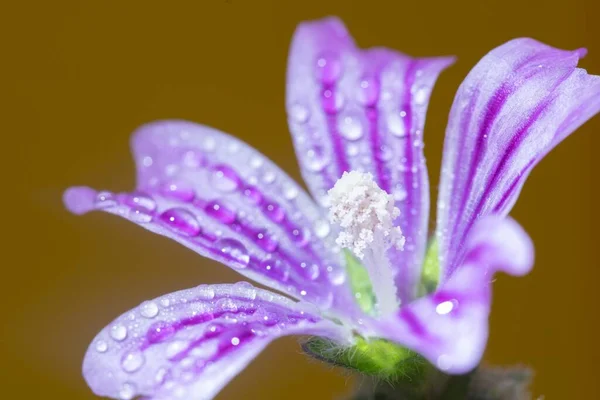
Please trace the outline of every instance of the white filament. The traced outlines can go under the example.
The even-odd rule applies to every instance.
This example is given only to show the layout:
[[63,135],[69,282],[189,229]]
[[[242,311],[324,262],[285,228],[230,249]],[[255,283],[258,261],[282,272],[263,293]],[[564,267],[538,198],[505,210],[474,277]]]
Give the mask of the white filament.
[[387,250],[392,247],[402,250],[405,242],[401,229],[393,224],[395,219],[400,215],[400,211],[395,205],[393,196],[380,189],[370,173],[352,172],[345,172],[328,193],[331,206],[329,215],[331,222],[340,226],[341,230],[336,240],[339,245],[352,251],[366,265],[377,299],[378,309],[381,314],[388,314],[398,309],[397,289],[394,283],[394,275],[387,257]]

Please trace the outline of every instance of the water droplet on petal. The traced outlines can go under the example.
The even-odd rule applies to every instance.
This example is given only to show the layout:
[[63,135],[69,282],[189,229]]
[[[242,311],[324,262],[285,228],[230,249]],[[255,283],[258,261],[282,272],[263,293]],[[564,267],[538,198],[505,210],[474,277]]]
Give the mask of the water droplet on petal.
[[173,198],[181,201],[188,202],[193,200],[195,196],[194,192],[191,186],[185,183],[181,182],[169,182],[164,184],[161,188],[161,193],[167,197]]
[[339,57],[336,53],[328,52],[324,52],[317,57],[316,63],[315,74],[317,79],[324,84],[328,85],[333,83],[342,75],[343,65]]
[[157,304],[151,301],[146,301],[140,305],[140,313],[143,317],[151,319],[157,316],[159,311]]
[[186,341],[180,340],[170,342],[166,349],[166,357],[168,358],[172,358],[176,356],[188,347],[188,343]]
[[206,206],[204,210],[210,216],[218,220],[223,223],[228,224],[235,222],[236,218],[235,212],[226,207],[225,205],[217,201],[210,201]]
[[186,236],[198,236],[201,232],[200,224],[192,213],[182,208],[173,208],[163,212],[160,216],[160,220],[162,221],[175,231]]
[[380,161],[390,161],[393,155],[392,151],[388,146],[384,145],[383,145],[378,149],[376,151],[375,157]]
[[406,199],[408,194],[406,190],[400,185],[396,185],[393,190],[393,194],[395,201],[402,201]]
[[120,324],[116,324],[112,326],[110,331],[110,335],[113,339],[117,341],[121,341],[125,339],[127,336],[127,329],[124,325]]
[[153,215],[148,212],[145,208],[133,207],[135,208],[130,209],[128,215],[128,217],[131,221],[139,223],[147,223],[152,221],[153,217]]
[[155,382],[159,384],[163,384],[166,380],[168,375],[168,369],[163,367],[157,371],[157,372],[155,376]]
[[139,351],[134,351],[132,352],[126,353],[123,357],[121,361],[121,365],[124,371],[131,373],[136,371],[140,369],[144,363],[145,359],[144,355]]
[[159,321],[150,326],[146,335],[146,337],[149,343],[158,343],[163,341],[170,337],[175,333],[175,329],[172,325],[167,323],[163,321]]
[[102,353],[106,352],[108,349],[108,344],[103,340],[98,340],[95,344],[95,348],[97,352]]
[[285,212],[282,207],[275,203],[267,203],[263,208],[267,215],[272,221],[277,222],[282,222],[285,217]]
[[314,231],[317,237],[321,239],[322,239],[328,236],[330,232],[330,224],[325,220],[318,220],[317,222],[316,220],[314,227]]
[[368,107],[374,106],[377,102],[379,97],[380,87],[379,81],[373,77],[363,77],[359,84],[359,89],[357,95],[357,100],[364,105]]
[[439,303],[436,307],[436,312],[440,315],[444,315],[448,314],[454,310],[458,305],[458,301],[454,299],[450,300]]
[[140,192],[136,192],[126,196],[125,199],[125,203],[134,208],[140,209],[144,209],[150,212],[154,211],[156,209],[157,205],[154,199],[148,195]]
[[289,109],[289,115],[293,121],[299,124],[303,124],[303,123],[307,122],[310,116],[310,112],[308,108],[301,104],[296,103],[291,105]]
[[452,360],[450,356],[446,354],[441,354],[437,359],[437,364],[438,368],[442,371],[446,371],[450,369],[453,365],[453,364]]
[[276,239],[266,231],[262,230],[257,233],[255,238],[255,242],[264,250],[270,253],[275,251],[278,247],[278,243]]
[[215,292],[213,288],[207,285],[202,285],[198,287],[197,288],[197,296],[201,299],[206,300],[210,300],[214,298],[215,296]]
[[313,172],[321,172],[329,163],[329,159],[324,153],[323,149],[312,149],[307,151],[305,157],[302,158],[304,166],[309,170]]
[[218,190],[226,193],[235,191],[239,186],[241,182],[239,177],[235,171],[231,168],[225,165],[219,165],[215,166],[211,172],[210,177],[211,184]]
[[428,94],[429,90],[427,85],[422,85],[415,88],[413,88],[413,94],[414,102],[418,105],[423,105],[427,102]]
[[248,187],[246,187],[243,191],[244,196],[250,203],[258,205],[262,203],[263,199],[262,193],[256,188],[251,186]]
[[230,298],[222,298],[216,302],[215,307],[218,311],[225,312],[229,312],[234,313],[238,311],[238,307],[235,301]]
[[395,136],[399,138],[407,137],[407,132],[404,118],[405,118],[406,113],[402,114],[402,112],[393,112],[388,115],[386,120],[388,127],[389,131]]
[[333,285],[338,286],[344,284],[346,280],[346,274],[344,270],[340,268],[334,268],[330,266],[331,267],[327,267],[327,277],[328,279]]
[[105,208],[113,207],[117,205],[117,202],[112,193],[107,191],[102,191],[97,194],[95,202],[95,206],[100,209]]
[[341,110],[344,107],[345,101],[343,94],[340,92],[335,92],[331,89],[325,89],[322,93],[322,106],[325,112],[330,115],[335,114]]
[[266,271],[267,275],[272,278],[281,282],[286,282],[289,278],[289,268],[287,264],[283,264],[280,260],[273,259],[271,258],[267,258],[261,262],[261,269]]
[[233,267],[241,268],[245,268],[249,265],[250,258],[247,250],[242,243],[234,239],[225,238],[223,239],[219,239],[215,244],[216,248],[231,261],[235,262],[234,263]]
[[298,190],[294,187],[292,186],[288,186],[284,191],[284,195],[286,199],[291,200],[295,199],[298,195]]
[[122,400],[132,400],[136,393],[136,386],[132,383],[124,383],[119,391],[119,399]]
[[363,127],[361,119],[356,115],[349,114],[341,117],[338,121],[338,128],[341,134],[347,139],[352,141],[360,139],[363,135]]
[[237,296],[252,300],[256,298],[257,293],[256,288],[249,283],[244,281],[234,283],[232,290],[235,294]]

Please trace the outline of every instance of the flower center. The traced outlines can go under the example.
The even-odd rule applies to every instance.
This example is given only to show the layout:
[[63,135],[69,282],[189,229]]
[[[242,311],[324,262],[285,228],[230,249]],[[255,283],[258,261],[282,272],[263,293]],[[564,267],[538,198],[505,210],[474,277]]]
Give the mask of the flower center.
[[387,250],[394,247],[402,251],[405,241],[401,229],[393,224],[394,220],[400,215],[400,211],[395,205],[393,196],[378,187],[371,174],[353,171],[345,172],[328,193],[331,206],[329,216],[332,223],[339,225],[341,229],[336,241],[341,247],[348,249],[358,258],[362,260],[368,272],[377,300],[377,309],[380,314],[385,315],[392,313],[398,309],[397,289],[394,283],[394,274],[387,256]]

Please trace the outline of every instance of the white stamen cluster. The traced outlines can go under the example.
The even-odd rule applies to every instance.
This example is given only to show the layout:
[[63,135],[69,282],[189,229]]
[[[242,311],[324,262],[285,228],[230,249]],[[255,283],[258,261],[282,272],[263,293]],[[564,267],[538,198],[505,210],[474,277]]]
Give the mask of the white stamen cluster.
[[391,247],[402,250],[406,239],[402,234],[400,227],[394,227],[393,222],[400,215],[400,211],[394,204],[393,196],[380,189],[370,173],[363,173],[355,171],[345,173],[328,192],[331,206],[329,217],[332,223],[338,224],[342,229],[336,241],[341,247],[351,250],[358,258],[363,259],[366,250],[371,249],[375,251],[384,251]]

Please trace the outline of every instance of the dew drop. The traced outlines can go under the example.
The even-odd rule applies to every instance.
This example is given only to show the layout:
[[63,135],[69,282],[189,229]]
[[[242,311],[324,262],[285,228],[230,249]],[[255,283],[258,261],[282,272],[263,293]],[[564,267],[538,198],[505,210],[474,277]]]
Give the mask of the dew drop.
[[352,141],[360,139],[363,135],[363,127],[362,122],[358,116],[349,114],[341,117],[338,121],[338,128],[341,134],[347,139]]
[[320,172],[330,163],[328,158],[321,149],[311,149],[306,152],[305,157],[303,157],[303,163],[305,167],[309,170],[313,172]]
[[157,372],[155,376],[155,382],[159,384],[163,384],[166,380],[168,373],[168,369],[163,367],[161,367]]
[[289,267],[285,264],[283,264],[280,260],[268,258],[261,262],[261,269],[266,272],[268,276],[281,282],[286,282],[289,278]]
[[168,182],[163,184],[161,188],[161,192],[164,196],[186,202],[192,201],[195,196],[193,189],[189,185],[182,182]]
[[342,75],[343,65],[338,55],[334,53],[330,52],[324,52],[318,56],[316,62],[315,75],[318,80],[322,83],[328,85],[333,83]]
[[176,356],[188,347],[188,345],[186,341],[181,340],[177,340],[170,343],[169,344],[166,349],[166,357],[168,358],[172,358]]
[[380,90],[380,86],[379,82],[376,78],[372,77],[363,77],[359,84],[359,88],[357,94],[357,100],[362,104],[368,107],[372,107],[377,103],[379,96]]
[[330,232],[330,224],[325,220],[318,220],[317,222],[316,220],[314,227],[314,231],[316,235],[318,238],[322,239],[328,236]]
[[228,238],[220,239],[215,243],[216,248],[224,255],[229,259],[234,262],[233,267],[241,268],[245,268],[249,265],[250,258],[247,250],[242,243],[234,239]]
[[235,171],[231,168],[225,165],[218,165],[213,168],[210,175],[210,181],[213,186],[219,191],[227,193],[235,191],[239,187],[241,182],[239,177]]
[[161,320],[160,322],[157,322],[150,326],[146,335],[147,339],[149,343],[158,343],[163,341],[172,336],[175,332],[175,328],[170,324]]
[[117,202],[112,193],[107,191],[101,191],[103,192],[99,192],[96,196],[95,203],[95,207],[102,209],[105,208],[113,207],[117,205]]
[[131,221],[139,223],[147,223],[152,221],[153,217],[146,209],[138,207],[133,207],[135,208],[130,209],[128,215],[128,217]]
[[270,253],[275,251],[278,247],[278,241],[266,231],[262,230],[257,233],[255,237],[255,242],[264,250]]
[[394,187],[393,191],[392,195],[393,194],[395,201],[402,201],[406,199],[408,194],[406,190],[400,185],[398,185]]
[[386,162],[387,161],[391,160],[393,155],[392,151],[388,146],[384,145],[382,145],[376,151],[376,152],[375,156],[377,160]]
[[256,188],[251,186],[248,187],[246,187],[243,191],[244,196],[250,203],[258,205],[262,203],[263,199],[262,193]]
[[386,120],[388,127],[389,131],[395,136],[399,138],[402,138],[407,136],[405,121],[404,119],[406,114],[405,112],[393,112],[388,114]]
[[297,103],[291,105],[289,109],[289,115],[293,121],[299,124],[302,124],[307,122],[310,116],[310,112],[308,108],[301,104]]
[[250,283],[243,281],[234,284],[232,288],[232,292],[237,296],[245,298],[251,300],[255,300],[257,293],[256,289]]
[[331,89],[325,89],[322,93],[322,106],[325,112],[330,115],[335,114],[341,110],[344,107],[345,101],[343,94],[340,92],[335,92]]
[[138,209],[142,209],[146,210],[150,212],[154,211],[156,209],[157,205],[154,199],[148,195],[140,192],[137,192],[125,197],[125,203],[134,208]]
[[428,94],[429,90],[427,85],[422,85],[415,88],[413,88],[413,94],[414,102],[418,105],[424,105],[427,101]]
[[172,229],[181,234],[188,236],[198,236],[201,232],[200,224],[192,213],[182,208],[173,208],[165,211],[161,214],[159,218]]
[[284,195],[287,200],[291,200],[295,199],[298,195],[298,191],[295,187],[291,186],[289,186],[284,189]]
[[140,313],[143,317],[151,319],[157,316],[159,311],[158,307],[156,303],[151,301],[146,301],[140,305]]
[[441,354],[437,359],[437,365],[440,370],[445,371],[449,370],[452,366],[453,364],[452,360],[450,356],[446,354]]
[[229,312],[234,313],[238,311],[238,307],[235,301],[230,298],[222,298],[215,303],[215,308],[220,311],[223,312]]
[[346,280],[346,274],[344,270],[340,268],[334,268],[330,266],[328,267],[327,268],[327,277],[330,282],[335,286],[338,286],[344,284]]
[[103,340],[98,340],[95,344],[95,348],[97,352],[102,353],[106,352],[108,349],[108,344]]
[[217,201],[211,201],[206,205],[204,210],[207,214],[213,218],[218,220],[223,223],[228,224],[235,222],[236,216],[234,212],[225,206],[221,203]]
[[444,315],[448,314],[454,310],[457,306],[458,305],[458,301],[454,299],[450,300],[439,303],[436,307],[436,312],[440,315]]
[[119,391],[119,399],[122,400],[132,400],[136,393],[136,387],[133,383],[129,383],[127,382],[122,385]]
[[114,340],[119,341],[123,341],[127,336],[127,329],[124,325],[120,324],[116,324],[111,327],[110,335]]
[[267,215],[272,221],[277,222],[277,223],[282,222],[285,217],[285,212],[282,207],[275,203],[268,203],[264,205],[264,210]]
[[201,299],[206,300],[210,300],[214,298],[215,296],[215,292],[213,288],[207,285],[202,285],[197,288],[197,296]]
[[133,373],[141,368],[145,361],[145,357],[142,353],[138,351],[126,353],[123,357],[121,361],[121,365],[124,371],[129,373]]

